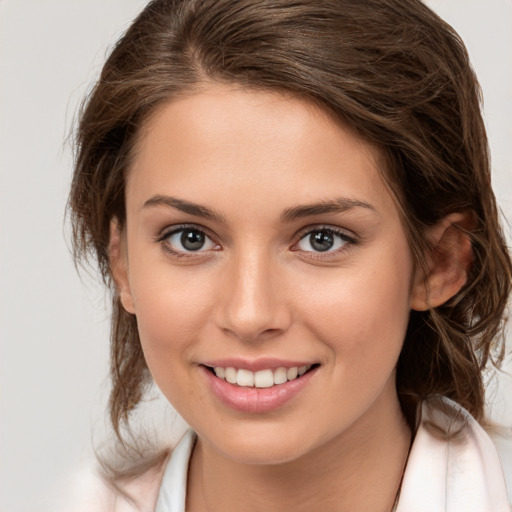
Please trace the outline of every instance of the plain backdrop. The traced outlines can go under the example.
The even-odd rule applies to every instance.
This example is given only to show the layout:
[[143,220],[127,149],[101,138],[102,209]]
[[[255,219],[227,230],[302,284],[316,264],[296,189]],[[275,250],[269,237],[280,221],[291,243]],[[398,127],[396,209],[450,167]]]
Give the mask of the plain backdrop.
[[[5,512],[54,511],[53,503],[66,492],[78,467],[91,458],[92,446],[102,435],[107,392],[108,322],[108,300],[94,275],[78,277],[72,264],[64,215],[72,164],[71,152],[67,140],[78,104],[98,74],[108,49],[146,2],[140,0],[0,0],[0,394],[0,511]],[[506,217],[512,218],[512,0],[429,0],[429,4],[460,32],[467,45],[484,91],[486,120],[492,152],[495,190]],[[493,417],[512,427],[512,379],[502,375],[491,387],[490,406]],[[503,462],[512,468],[512,456]]]

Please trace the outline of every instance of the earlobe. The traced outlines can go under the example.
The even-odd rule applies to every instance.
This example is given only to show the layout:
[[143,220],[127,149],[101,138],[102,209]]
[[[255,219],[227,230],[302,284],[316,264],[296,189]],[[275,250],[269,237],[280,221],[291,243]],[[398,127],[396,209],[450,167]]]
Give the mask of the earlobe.
[[432,251],[429,258],[427,273],[422,269],[418,268],[411,296],[411,310],[424,311],[444,304],[457,294],[466,283],[468,274],[473,261],[472,245],[469,232],[474,228],[474,216],[472,211],[466,211],[450,214],[442,219],[428,230],[427,235],[432,246]]
[[128,264],[126,250],[126,245],[122,235],[118,220],[115,218],[111,220],[110,227],[109,256],[111,274],[115,283],[116,291],[124,308],[128,313],[135,314],[135,310],[128,277]]

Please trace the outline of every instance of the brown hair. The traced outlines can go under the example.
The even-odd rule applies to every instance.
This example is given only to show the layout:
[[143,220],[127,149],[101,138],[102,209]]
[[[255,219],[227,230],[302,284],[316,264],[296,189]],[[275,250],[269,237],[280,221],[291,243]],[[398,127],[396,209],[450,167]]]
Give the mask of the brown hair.
[[[430,249],[424,235],[426,228],[453,211],[474,211],[475,227],[470,233],[474,260],[466,286],[448,303],[425,312],[411,312],[409,327],[397,369],[397,388],[404,407],[435,395],[449,396],[482,421],[484,413],[483,369],[491,356],[499,361],[503,353],[502,321],[510,289],[511,263],[501,232],[491,181],[487,141],[480,110],[480,91],[463,43],[454,30],[418,0],[156,0],[149,3],[111,52],[96,86],[84,104],[76,136],[76,165],[69,201],[76,259],[93,254],[106,282],[113,287],[109,265],[109,223],[114,216],[123,224],[125,216],[124,193],[125,179],[141,125],[162,104],[206,82],[233,83],[243,87],[284,91],[315,102],[353,128],[360,136],[382,148],[386,156],[385,176],[399,201],[403,223],[418,266]],[[118,436],[151,380],[140,346],[136,318],[124,310],[114,289],[111,344],[111,373],[113,384],[110,400],[111,419]]]

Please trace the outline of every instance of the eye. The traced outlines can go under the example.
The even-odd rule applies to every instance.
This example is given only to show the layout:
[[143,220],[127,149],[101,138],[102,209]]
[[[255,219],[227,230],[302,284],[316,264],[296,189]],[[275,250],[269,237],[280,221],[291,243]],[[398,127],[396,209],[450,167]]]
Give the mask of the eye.
[[331,228],[318,228],[320,229],[311,230],[302,237],[297,244],[297,249],[306,252],[314,252],[318,253],[335,252],[341,249],[345,246],[355,243],[355,239],[342,232]]
[[166,249],[173,253],[178,253],[182,254],[186,253],[201,252],[212,250],[218,247],[204,232],[198,228],[190,227],[180,227],[167,233],[162,236],[161,241],[165,243]]

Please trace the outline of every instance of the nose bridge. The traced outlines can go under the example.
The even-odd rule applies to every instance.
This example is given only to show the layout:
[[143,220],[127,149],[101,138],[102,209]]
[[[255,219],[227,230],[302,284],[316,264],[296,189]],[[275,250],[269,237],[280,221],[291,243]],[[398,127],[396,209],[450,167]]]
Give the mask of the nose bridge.
[[284,331],[289,323],[289,314],[286,310],[285,303],[280,295],[276,280],[278,276],[278,263],[268,250],[253,246],[234,253],[226,272],[224,288],[220,305],[219,326],[235,335],[239,338],[248,341]]

